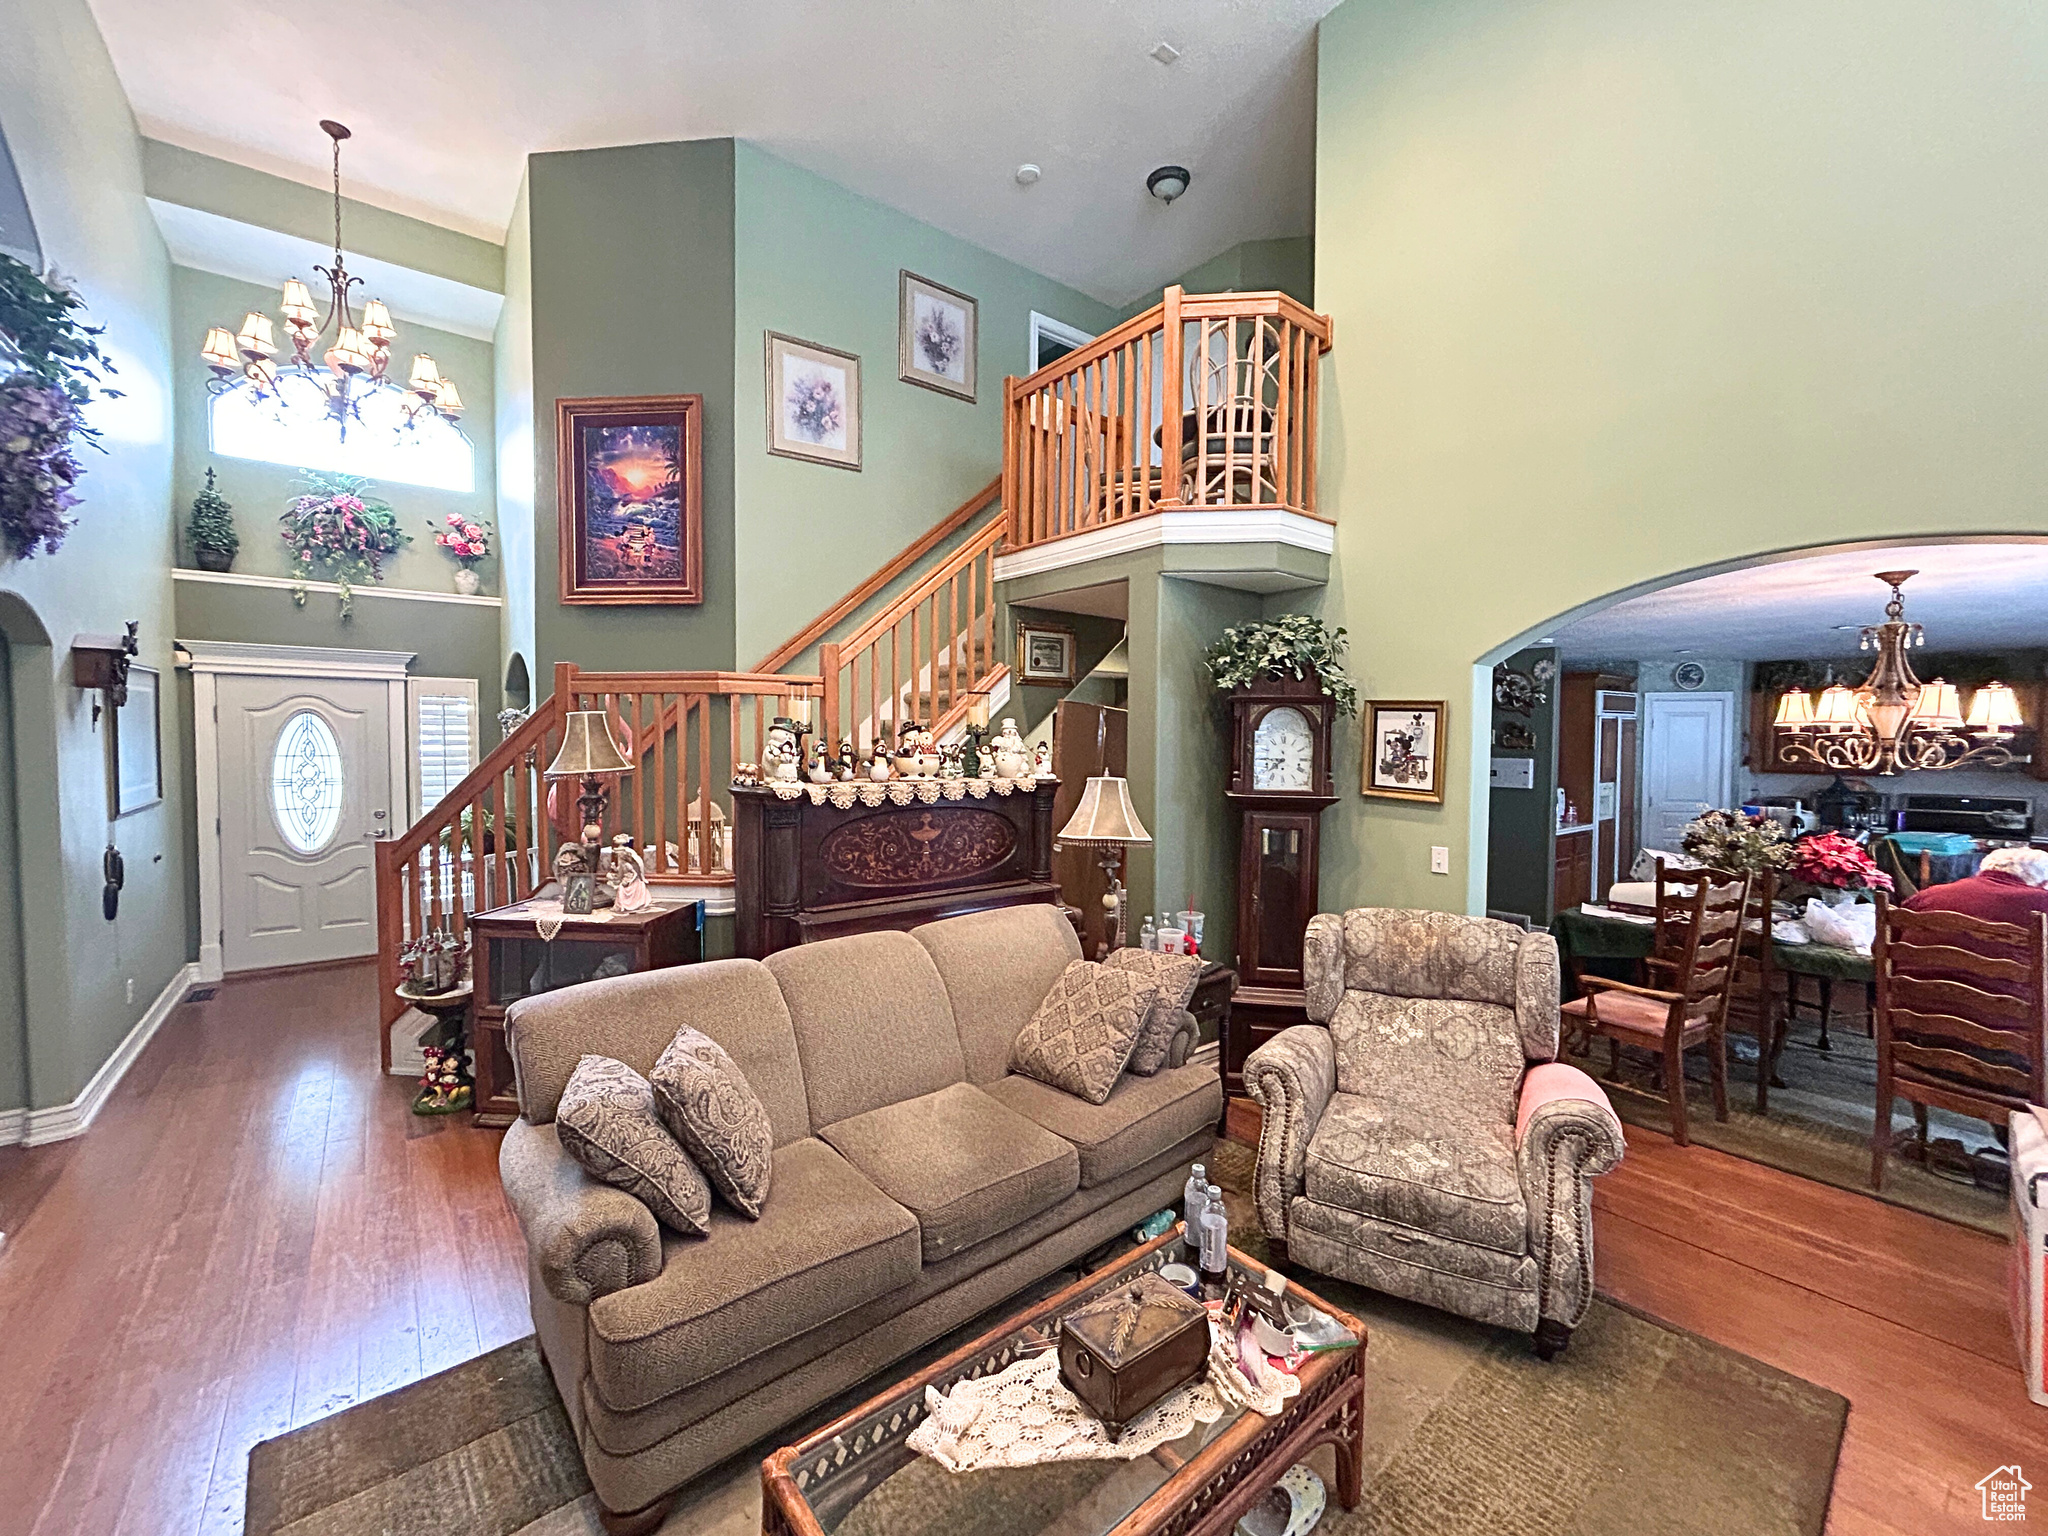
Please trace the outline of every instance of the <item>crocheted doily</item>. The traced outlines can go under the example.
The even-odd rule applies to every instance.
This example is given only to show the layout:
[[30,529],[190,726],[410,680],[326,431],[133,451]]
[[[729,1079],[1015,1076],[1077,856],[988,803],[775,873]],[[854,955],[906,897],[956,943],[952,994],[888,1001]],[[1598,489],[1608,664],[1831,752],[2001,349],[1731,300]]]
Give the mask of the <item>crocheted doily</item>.
[[781,801],[808,798],[815,807],[829,803],[838,809],[849,809],[856,804],[871,808],[887,803],[903,807],[913,803],[934,804],[941,800],[982,799],[992,793],[1005,798],[1020,789],[1034,790],[1037,780],[967,779],[893,779],[885,782],[861,781],[821,784],[782,780],[768,781],[765,786]]

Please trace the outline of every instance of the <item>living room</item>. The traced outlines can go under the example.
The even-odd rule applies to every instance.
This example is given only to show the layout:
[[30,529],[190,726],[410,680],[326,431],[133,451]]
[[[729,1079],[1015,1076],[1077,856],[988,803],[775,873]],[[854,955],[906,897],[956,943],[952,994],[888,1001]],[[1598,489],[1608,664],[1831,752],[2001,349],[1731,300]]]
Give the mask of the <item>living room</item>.
[[[0,228],[15,435],[0,441],[6,708],[0,992],[0,1482],[25,1529],[472,1530],[1190,1529],[1387,1530],[1940,1530],[2018,1498],[2043,1434],[2006,1308],[2010,1239],[1627,1120],[1554,1060],[1570,1024],[1541,929],[1488,923],[1495,667],[1621,599],[1773,560],[2048,535],[2033,487],[2042,420],[2040,20],[2002,7],[1289,4],[1000,13],[911,6],[283,16],[234,0],[164,11],[127,0],[8,1],[0,62]],[[1217,1294],[1296,1346],[1243,1351],[1210,1420],[1133,1454],[959,1472],[909,1441],[958,1350],[1046,1375],[1073,1287],[1174,1263],[1199,1161],[1236,1250]],[[671,1221],[570,1155],[555,1104],[587,1056],[607,1058],[674,1100],[645,1143],[701,1172]],[[805,1473],[833,1418],[875,1400],[906,1416],[861,1477]],[[1069,967],[1122,998],[1115,1070],[1089,1077],[1058,990]],[[690,1103],[740,1115],[775,1178],[727,1165]],[[1307,1350],[1308,1311],[1352,1328],[1349,1348]],[[683,1013],[717,1054],[669,1055]]]

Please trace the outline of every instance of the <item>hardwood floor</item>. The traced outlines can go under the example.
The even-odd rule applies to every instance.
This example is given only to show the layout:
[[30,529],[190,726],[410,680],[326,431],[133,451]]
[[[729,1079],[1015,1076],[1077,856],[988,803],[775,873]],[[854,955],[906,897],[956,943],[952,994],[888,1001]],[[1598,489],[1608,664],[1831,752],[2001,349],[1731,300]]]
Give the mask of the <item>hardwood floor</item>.
[[[42,1536],[81,1531],[177,1536],[240,1531],[247,1452],[253,1443],[526,1334],[523,1245],[496,1185],[496,1133],[409,1115],[410,1085],[378,1076],[371,1017],[375,977],[368,967],[228,983],[214,1000],[178,1009],[84,1139],[0,1157],[0,1532]],[[2048,1467],[2048,1411],[2025,1400],[2004,1315],[2004,1244],[1983,1235],[1713,1152],[1630,1130],[1631,1157],[1598,1186],[1595,1221],[1603,1292],[1843,1393],[1853,1404],[1830,1517],[1834,1536],[1909,1536],[1982,1529],[1974,1482],[2000,1464]],[[1232,1104],[1231,1132],[1256,1137],[1256,1107]]]

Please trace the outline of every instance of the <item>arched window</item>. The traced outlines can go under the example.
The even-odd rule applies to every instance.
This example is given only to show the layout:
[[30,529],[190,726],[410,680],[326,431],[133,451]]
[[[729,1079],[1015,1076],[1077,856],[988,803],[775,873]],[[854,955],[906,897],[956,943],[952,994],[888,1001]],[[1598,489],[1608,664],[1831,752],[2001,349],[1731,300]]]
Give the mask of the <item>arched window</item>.
[[315,470],[347,473],[377,480],[466,492],[474,489],[474,447],[454,425],[429,410],[407,422],[405,392],[391,385],[360,388],[359,416],[349,422],[345,438],[329,409],[325,392],[309,380],[281,372],[275,395],[261,399],[247,381],[213,396],[209,402],[210,441],[215,453]]

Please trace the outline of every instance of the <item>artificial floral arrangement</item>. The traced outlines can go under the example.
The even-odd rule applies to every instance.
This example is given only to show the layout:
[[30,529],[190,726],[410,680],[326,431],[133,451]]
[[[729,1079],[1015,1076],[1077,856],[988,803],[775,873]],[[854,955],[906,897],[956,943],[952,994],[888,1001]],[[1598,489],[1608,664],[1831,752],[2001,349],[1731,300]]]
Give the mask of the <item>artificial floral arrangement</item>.
[[98,394],[116,398],[121,393],[102,382],[115,371],[95,340],[104,329],[83,324],[84,304],[53,268],[41,276],[15,258],[0,253],[0,541],[12,556],[26,560],[38,552],[55,553],[76,521],[66,513],[81,500],[74,489],[82,470],[73,451],[74,440],[97,444],[98,432],[84,421],[81,410]]
[[1862,845],[1839,832],[1806,836],[1794,844],[1786,871],[1792,879],[1814,886],[1846,891],[1879,890],[1889,892],[1893,889],[1890,877],[1879,870]]
[[1205,657],[1205,664],[1217,689],[1226,691],[1252,683],[1263,677],[1315,678],[1343,715],[1355,716],[1359,700],[1357,686],[1347,677],[1342,664],[1346,632],[1342,627],[1330,628],[1311,615],[1294,614],[1227,628]]
[[[445,525],[435,536],[435,542],[453,557],[463,569],[472,569],[489,554],[490,526],[481,521],[450,514]],[[429,526],[433,526],[433,520],[429,519]]]
[[221,572],[228,571],[239,548],[239,538],[233,523],[231,505],[216,489],[214,468],[208,467],[205,488],[193,500],[187,527],[187,544],[200,569]]
[[1710,868],[1749,874],[1784,868],[1793,853],[1793,844],[1782,824],[1765,816],[1750,817],[1738,811],[1715,809],[1704,813],[1686,825],[1679,841],[1683,852]]
[[369,494],[370,481],[357,476],[308,472],[303,477],[310,490],[292,500],[280,518],[281,536],[292,550],[295,570],[303,577],[292,593],[294,604],[304,607],[308,592],[304,583],[319,565],[331,569],[340,586],[340,615],[344,620],[352,615],[353,585],[366,579],[382,582],[381,560],[411,541],[389,504]]

